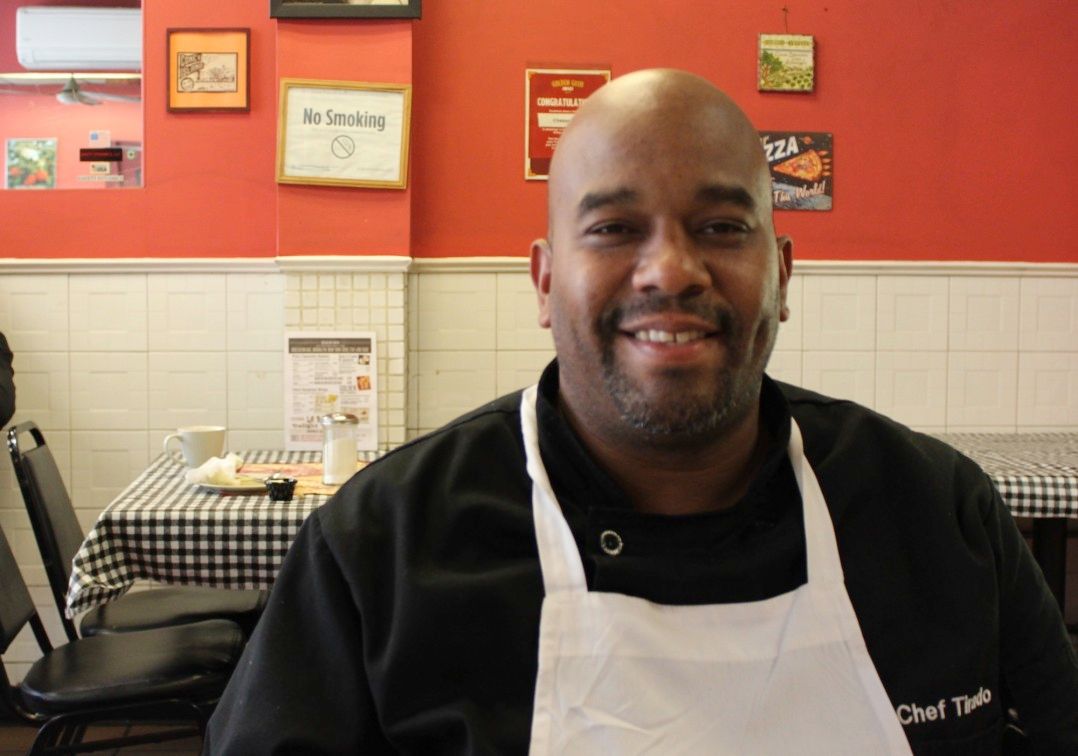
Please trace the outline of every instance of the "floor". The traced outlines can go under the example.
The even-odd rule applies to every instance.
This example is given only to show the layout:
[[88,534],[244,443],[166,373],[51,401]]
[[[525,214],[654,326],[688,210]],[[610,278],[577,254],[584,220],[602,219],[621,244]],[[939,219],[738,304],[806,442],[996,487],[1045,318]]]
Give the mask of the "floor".
[[[176,740],[164,743],[147,745],[109,752],[107,751],[97,752],[107,756],[111,753],[128,756],[197,756],[201,749],[201,741],[197,738],[189,738],[182,740]],[[9,721],[0,721],[0,756],[24,756],[30,748],[36,731],[34,727]],[[90,737],[114,737],[122,732],[122,728],[93,728],[90,732]]]

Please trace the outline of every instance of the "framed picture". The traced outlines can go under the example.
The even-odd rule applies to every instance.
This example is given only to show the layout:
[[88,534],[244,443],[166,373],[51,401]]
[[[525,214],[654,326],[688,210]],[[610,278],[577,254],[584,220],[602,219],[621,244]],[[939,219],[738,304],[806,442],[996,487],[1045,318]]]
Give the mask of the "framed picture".
[[421,17],[421,0],[270,0],[270,16],[278,18],[409,18],[416,19]]
[[245,28],[219,29],[192,28],[178,29],[167,29],[167,79],[168,83],[167,108],[170,112],[200,111],[207,112],[247,112],[250,108],[249,98],[250,88],[249,65],[250,30]]
[[812,92],[814,88],[814,37],[810,35],[772,34],[760,34],[758,52],[758,90],[778,92]]
[[57,138],[8,138],[6,142],[5,172],[7,189],[48,189],[55,188],[56,178]]
[[281,79],[277,159],[277,181],[281,183],[337,185],[400,189],[406,188],[407,179],[411,92],[411,85],[294,79]]

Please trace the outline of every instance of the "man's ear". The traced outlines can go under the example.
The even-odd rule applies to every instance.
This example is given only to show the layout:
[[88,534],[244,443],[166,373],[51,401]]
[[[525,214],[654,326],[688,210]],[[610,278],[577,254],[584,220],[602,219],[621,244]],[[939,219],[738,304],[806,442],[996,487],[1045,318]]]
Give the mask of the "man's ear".
[[790,312],[787,302],[787,295],[789,279],[792,274],[792,261],[793,243],[791,238],[787,236],[777,236],[776,242],[779,259],[780,321],[785,322],[790,318]]
[[539,308],[538,322],[541,327],[550,328],[549,298],[551,279],[551,250],[549,242],[545,239],[537,239],[532,244],[530,254],[530,272],[532,281],[536,291]]

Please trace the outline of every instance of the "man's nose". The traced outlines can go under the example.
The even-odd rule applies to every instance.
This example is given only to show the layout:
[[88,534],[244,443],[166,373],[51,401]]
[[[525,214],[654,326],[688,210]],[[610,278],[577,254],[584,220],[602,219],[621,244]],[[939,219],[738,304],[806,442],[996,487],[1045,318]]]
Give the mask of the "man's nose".
[[639,292],[660,292],[668,295],[677,296],[698,294],[710,285],[711,277],[700,251],[696,249],[682,228],[659,230],[639,248],[637,264],[633,276],[633,286]]

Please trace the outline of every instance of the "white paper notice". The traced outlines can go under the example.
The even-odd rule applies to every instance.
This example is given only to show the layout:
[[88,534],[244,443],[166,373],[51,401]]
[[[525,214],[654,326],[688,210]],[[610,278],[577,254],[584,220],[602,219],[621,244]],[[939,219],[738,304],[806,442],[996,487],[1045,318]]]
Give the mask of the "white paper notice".
[[340,412],[354,414],[359,420],[356,433],[357,448],[364,451],[376,451],[378,440],[377,394],[377,367],[375,337],[374,333],[312,332],[290,332],[285,334],[285,392],[286,450],[322,450],[323,432],[318,419],[324,415]]
[[285,156],[284,173],[291,177],[309,177],[396,182],[401,180],[404,98],[401,92],[345,89],[341,90],[294,87],[287,91],[288,103],[284,151]]

